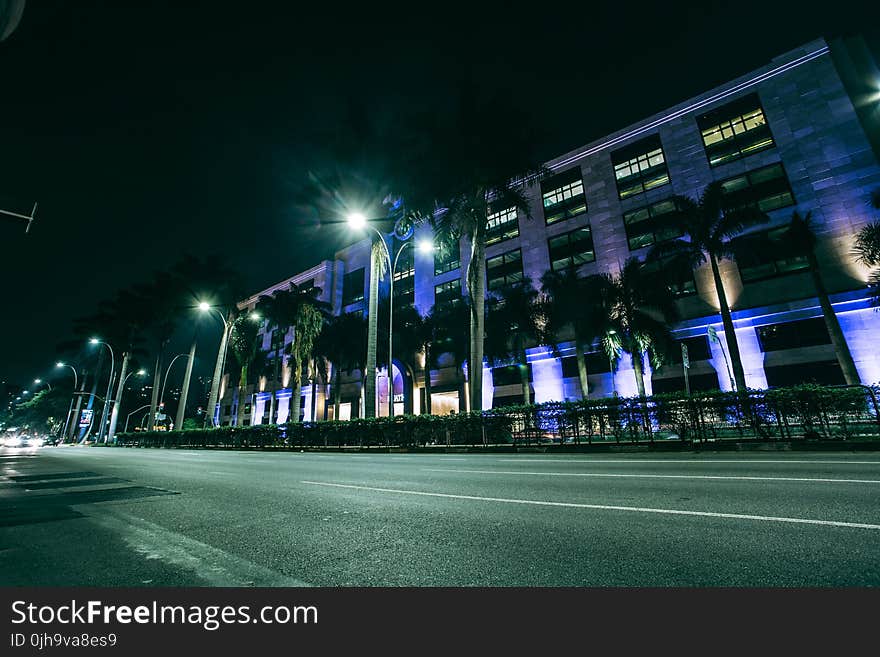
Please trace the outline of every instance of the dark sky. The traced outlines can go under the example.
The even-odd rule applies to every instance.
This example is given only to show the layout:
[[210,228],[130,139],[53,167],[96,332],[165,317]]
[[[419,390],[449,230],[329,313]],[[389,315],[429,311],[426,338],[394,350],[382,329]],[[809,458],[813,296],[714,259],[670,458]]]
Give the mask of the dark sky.
[[372,114],[387,115],[437,106],[452,93],[463,71],[527,109],[544,131],[540,152],[549,159],[768,62],[770,58],[814,38],[876,31],[879,11],[866,2],[834,2],[822,14],[803,2],[740,2],[695,8],[667,3],[571,3],[501,4],[410,3],[405,5],[320,3],[308,10],[296,3],[206,2],[118,2],[30,0],[18,30],[0,46],[0,199],[5,207],[28,209],[35,199],[40,205],[37,220],[26,237],[20,225],[0,220],[0,272],[4,303],[0,328],[0,379],[25,382],[48,373],[57,343],[69,337],[71,318],[92,312],[97,301],[175,261],[184,253],[219,253],[243,274],[245,287],[255,291],[315,264],[344,244],[341,236],[316,226],[295,211],[290,195],[308,168],[321,166],[318,145],[345,117],[344,108],[354,100]]

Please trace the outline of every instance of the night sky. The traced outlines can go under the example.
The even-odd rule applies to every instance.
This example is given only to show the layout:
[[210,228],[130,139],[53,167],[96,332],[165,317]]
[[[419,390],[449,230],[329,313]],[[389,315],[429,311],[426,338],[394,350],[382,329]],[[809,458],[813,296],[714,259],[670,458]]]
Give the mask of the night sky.
[[[801,2],[739,2],[693,9],[666,3],[607,3],[604,10],[589,2],[476,7],[485,3],[411,3],[404,5],[317,3],[322,9],[304,9],[293,3],[29,1],[17,31],[0,45],[0,208],[27,210],[36,199],[40,211],[29,235],[23,235],[23,225],[0,219],[0,261],[4,306],[0,323],[0,379],[25,382],[49,373],[57,343],[69,338],[72,318],[93,312],[96,302],[170,264],[186,253],[219,253],[242,273],[245,287],[254,292],[313,265],[345,244],[341,231],[316,226],[290,200],[309,169],[325,166],[322,146],[354,105],[377,117],[442,107],[464,74],[529,110],[543,134],[539,150],[547,160],[764,64],[774,56],[817,37],[860,33],[876,39],[880,13],[867,2],[834,2],[832,16]],[[202,353],[197,372],[211,369],[214,353]],[[206,343],[215,345],[220,333],[211,327]]]

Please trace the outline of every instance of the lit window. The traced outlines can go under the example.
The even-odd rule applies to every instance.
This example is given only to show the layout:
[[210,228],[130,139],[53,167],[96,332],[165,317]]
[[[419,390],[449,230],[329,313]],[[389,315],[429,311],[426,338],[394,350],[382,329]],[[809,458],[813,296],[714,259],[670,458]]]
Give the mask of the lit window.
[[552,238],[548,240],[551,268],[555,271],[578,267],[583,264],[595,261],[595,253],[590,226],[585,226]]
[[680,237],[684,234],[676,224],[678,209],[674,199],[666,199],[659,202],[624,213],[623,220],[630,250],[634,250]]
[[499,287],[517,282],[522,281],[524,277],[523,272],[521,249],[516,249],[505,253],[501,254],[487,260],[487,279],[488,289],[494,289]]
[[576,167],[544,180],[541,184],[545,223],[548,225],[580,215],[587,211],[587,206],[580,167]]
[[795,200],[784,169],[781,162],[722,181],[722,187],[726,203],[733,208],[748,207],[754,207],[766,212],[780,208],[793,205]]
[[662,147],[658,134],[641,140],[611,154],[619,196],[622,199],[656,188],[670,182]]
[[441,245],[439,249],[435,251],[434,260],[434,276],[439,275],[460,268],[460,263],[459,244],[456,242],[451,245]]
[[697,122],[711,167],[717,166],[775,146],[775,144],[757,94],[750,94],[724,106],[698,117]]
[[452,280],[435,286],[435,306],[441,306],[456,303],[460,301],[462,296],[461,280],[457,278]]
[[488,215],[487,220],[486,244],[490,245],[504,240],[513,238],[519,235],[517,216],[517,211],[515,207],[508,207],[492,213]]

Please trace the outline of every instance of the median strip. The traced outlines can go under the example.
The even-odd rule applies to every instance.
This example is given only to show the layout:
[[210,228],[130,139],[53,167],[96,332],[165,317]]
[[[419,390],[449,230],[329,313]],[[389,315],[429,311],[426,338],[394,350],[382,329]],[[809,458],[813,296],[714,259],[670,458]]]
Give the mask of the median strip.
[[880,484],[880,480],[840,479],[822,478],[749,476],[701,475],[684,475],[633,473],[588,473],[554,472],[509,471],[491,470],[451,469],[429,468],[420,468],[424,471],[433,472],[466,473],[473,474],[508,475],[545,476],[576,477],[619,478],[646,478],[669,479],[708,480],[733,480],[766,481],[808,482],[821,483],[845,483]]
[[649,508],[590,504],[488,497],[396,489],[392,489],[328,482],[307,481],[303,480],[302,484],[377,492],[475,501],[525,505],[632,512],[704,517],[813,525],[874,530],[880,530],[880,525],[839,521],[764,516],[741,514]]

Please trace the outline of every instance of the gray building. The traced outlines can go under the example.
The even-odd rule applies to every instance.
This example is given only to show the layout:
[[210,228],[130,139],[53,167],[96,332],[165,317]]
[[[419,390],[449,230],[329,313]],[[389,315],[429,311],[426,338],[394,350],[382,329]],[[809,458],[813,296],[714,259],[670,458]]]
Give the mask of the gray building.
[[[499,206],[489,218],[492,236],[487,251],[487,288],[528,277],[535,285],[546,271],[575,267],[580,275],[603,272],[615,274],[629,257],[643,258],[653,245],[675,237],[673,194],[697,198],[708,183],[719,180],[732,202],[757,206],[772,218],[757,231],[777,240],[794,210],[812,214],[819,239],[817,253],[824,278],[863,384],[880,382],[880,362],[873,333],[880,328],[880,316],[870,305],[866,271],[850,253],[858,229],[878,218],[870,203],[872,191],[880,188],[880,101],[865,85],[877,68],[859,39],[828,43],[819,39],[773,59],[769,64],[546,163],[553,175],[530,184],[531,220]],[[805,258],[788,254],[783,243],[773,256],[759,251],[719,263],[749,388],[761,388],[810,381],[831,384],[844,382],[825,327]],[[674,336],[688,345],[692,388],[731,390],[725,339],[711,270],[704,264],[674,286],[683,319],[674,326]],[[422,312],[467,293],[465,279],[469,249],[462,243],[459,253],[426,255],[411,249],[396,270],[395,289],[402,303],[412,303]],[[313,281],[336,313],[364,311],[369,281],[369,241],[365,239],[337,253],[336,257],[243,301],[242,307],[254,305],[258,297],[295,282]],[[559,357],[538,346],[528,352],[533,399],[537,402],[580,398],[572,347],[563,344]],[[591,395],[635,395],[635,381],[626,355],[613,369],[603,353],[588,354]],[[483,407],[488,408],[519,400],[520,385],[505,374],[505,369],[484,367]],[[422,372],[410,373],[394,364],[395,412],[420,412]],[[453,365],[432,372],[434,413],[461,409]],[[246,409],[248,423],[288,420],[284,403],[275,419],[266,417],[272,382],[262,380],[253,385],[253,400]],[[682,365],[671,363],[645,375],[648,393],[683,389]],[[342,418],[361,415],[359,372],[344,383]],[[323,384],[314,394],[309,386],[303,388],[304,418],[324,418]],[[238,409],[232,392],[226,391],[220,406],[222,422],[231,422]],[[387,375],[378,373],[379,414],[387,414]],[[288,378],[279,382],[279,398],[290,394]],[[430,237],[429,227],[421,226],[415,237]]]

